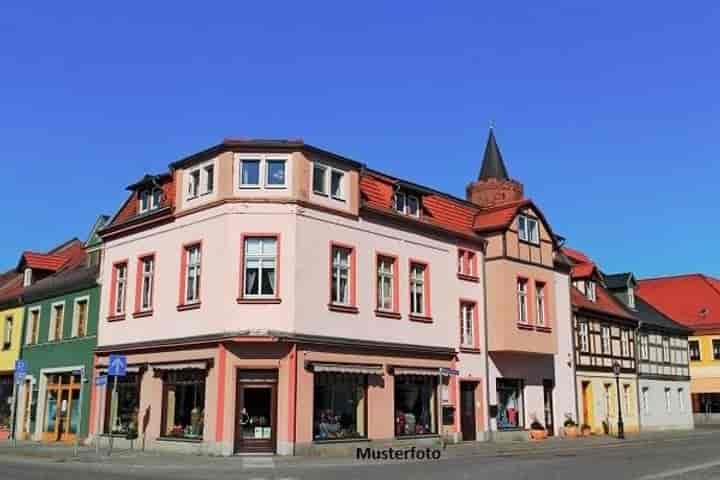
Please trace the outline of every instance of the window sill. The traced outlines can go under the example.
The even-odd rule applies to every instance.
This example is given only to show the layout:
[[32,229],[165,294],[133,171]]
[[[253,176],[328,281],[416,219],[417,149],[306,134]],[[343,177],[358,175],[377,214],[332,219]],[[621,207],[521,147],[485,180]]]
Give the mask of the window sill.
[[463,353],[468,353],[477,354],[482,352],[480,348],[464,346],[462,346],[458,349]]
[[280,304],[282,300],[276,297],[260,298],[256,298],[238,297],[235,301],[239,304]]
[[543,326],[536,326],[535,329],[536,331],[546,333],[551,333],[552,331],[551,327]]
[[402,315],[398,312],[389,311],[381,310],[376,309],[375,312],[374,312],[376,316],[385,318],[400,319],[402,318]]
[[406,439],[430,438],[439,438],[440,436],[439,434],[435,433],[430,433],[428,434],[415,434],[401,435],[397,435],[396,434],[395,439],[399,440]]
[[314,439],[312,443],[322,445],[325,444],[339,444],[343,443],[364,442],[370,442],[370,439],[366,437],[358,437],[356,438],[330,439],[322,440],[318,439]]
[[200,302],[194,302],[196,303],[186,304],[182,304],[177,306],[177,311],[184,311],[198,309],[200,308],[201,304]]
[[412,321],[422,323],[433,323],[433,318],[428,316],[418,315],[414,314],[410,314],[408,318]]
[[133,318],[140,318],[152,316],[154,312],[152,311],[154,310],[146,310],[148,311],[143,311],[135,312],[132,314]]
[[359,313],[359,309],[357,306],[328,303],[328,309],[335,312],[355,314]]
[[521,243],[527,244],[532,246],[539,247],[540,245],[540,241],[536,241],[528,240],[523,239],[518,236],[518,242]]
[[457,278],[461,280],[473,282],[478,283],[480,282],[480,278],[477,276],[460,273],[457,273]]
[[157,441],[178,442],[179,443],[202,443],[203,439],[201,438],[191,438],[175,437],[171,437],[161,436],[157,438]]
[[534,329],[533,325],[524,323],[517,322],[517,326],[519,329],[528,330],[534,330]]
[[111,322],[124,320],[126,319],[126,315],[124,314],[121,314],[117,315],[113,315],[109,316],[106,318],[108,322]]

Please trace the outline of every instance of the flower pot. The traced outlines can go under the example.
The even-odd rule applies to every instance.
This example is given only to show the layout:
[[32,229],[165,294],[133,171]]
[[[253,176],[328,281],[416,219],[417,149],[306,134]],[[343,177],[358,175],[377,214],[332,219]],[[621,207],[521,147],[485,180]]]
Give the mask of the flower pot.
[[578,427],[576,426],[567,426],[569,427],[564,427],[564,433],[566,437],[570,437],[572,438],[577,437],[579,433],[578,431]]
[[586,427],[581,430],[582,437],[583,436],[590,436],[592,432],[591,429],[592,428]]
[[548,434],[546,430],[532,430],[531,428],[530,433],[530,438],[534,440],[543,440],[547,438]]

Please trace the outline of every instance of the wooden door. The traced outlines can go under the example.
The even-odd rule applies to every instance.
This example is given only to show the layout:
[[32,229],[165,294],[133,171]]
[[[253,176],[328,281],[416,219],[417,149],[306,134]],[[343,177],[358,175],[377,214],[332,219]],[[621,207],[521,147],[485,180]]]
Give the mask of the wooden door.
[[274,453],[276,449],[277,435],[277,371],[270,372],[247,372],[239,374],[236,395],[235,430],[235,453]]
[[463,441],[472,441],[476,440],[476,423],[475,392],[477,383],[473,382],[461,382],[461,393],[460,404],[461,426]]
[[588,425],[592,425],[591,412],[592,398],[590,388],[590,382],[582,382],[582,394],[583,416],[583,424]]
[[42,426],[42,441],[47,442],[74,442],[80,422],[79,414],[80,408],[79,401],[80,387],[79,376],[68,374],[50,375],[48,379],[45,406],[45,413]]

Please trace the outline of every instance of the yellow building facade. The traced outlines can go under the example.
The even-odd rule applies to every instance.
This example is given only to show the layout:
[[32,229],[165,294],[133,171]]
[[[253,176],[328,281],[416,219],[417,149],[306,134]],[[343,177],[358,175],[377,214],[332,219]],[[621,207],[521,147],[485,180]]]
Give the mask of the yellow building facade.
[[705,420],[706,416],[718,417],[717,412],[720,408],[720,331],[698,332],[689,338],[691,388],[693,403],[693,410],[699,418],[695,419],[699,421]]
[[13,377],[15,362],[19,358],[20,354],[24,316],[24,307],[18,306],[0,311],[0,439],[7,438],[9,431],[11,411],[11,407],[7,400],[12,396],[13,388]]

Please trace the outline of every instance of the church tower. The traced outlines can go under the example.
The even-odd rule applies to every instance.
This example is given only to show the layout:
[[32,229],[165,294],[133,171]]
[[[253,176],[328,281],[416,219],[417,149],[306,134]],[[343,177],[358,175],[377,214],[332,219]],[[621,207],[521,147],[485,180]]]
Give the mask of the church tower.
[[509,177],[495,137],[493,128],[491,127],[484,154],[483,162],[477,181],[470,183],[466,189],[466,199],[482,208],[491,208],[524,199],[523,185]]

